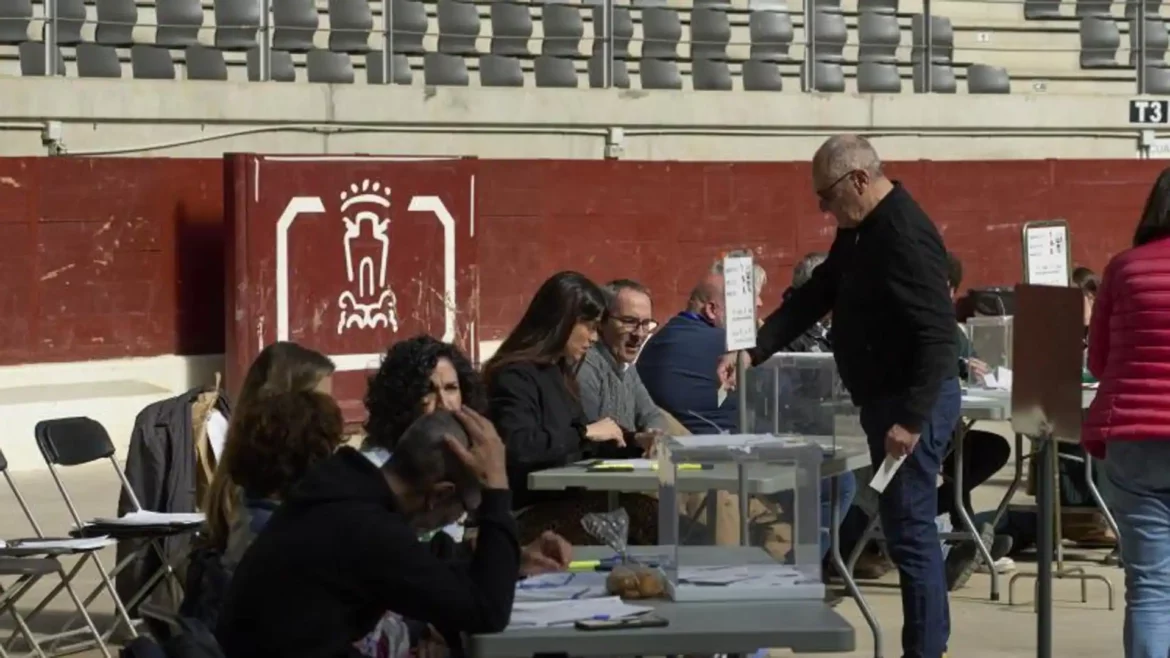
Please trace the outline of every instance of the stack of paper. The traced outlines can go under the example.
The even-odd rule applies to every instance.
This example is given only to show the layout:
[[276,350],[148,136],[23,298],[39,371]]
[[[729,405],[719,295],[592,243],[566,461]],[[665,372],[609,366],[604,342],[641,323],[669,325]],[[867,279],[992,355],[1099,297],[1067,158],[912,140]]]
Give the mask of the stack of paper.
[[18,540],[0,541],[0,549],[13,549],[25,551],[94,550],[114,545],[117,541],[104,537],[80,538],[39,538]]
[[791,566],[779,564],[756,565],[687,567],[679,569],[678,579],[681,584],[704,586],[732,586],[742,583],[749,584],[753,587],[791,585],[800,581],[804,576],[800,571]]
[[518,601],[514,603],[509,628],[535,628],[570,625],[577,621],[595,619],[618,619],[646,613],[654,609],[648,606],[637,606],[624,603],[619,596],[560,601]]
[[201,525],[206,520],[203,513],[165,513],[143,510],[130,513],[118,518],[100,517],[93,519],[89,524],[102,525],[143,526],[176,526]]
[[553,573],[525,578],[517,583],[515,601],[559,601],[603,597],[607,595],[606,583],[607,573],[596,571],[573,573]]

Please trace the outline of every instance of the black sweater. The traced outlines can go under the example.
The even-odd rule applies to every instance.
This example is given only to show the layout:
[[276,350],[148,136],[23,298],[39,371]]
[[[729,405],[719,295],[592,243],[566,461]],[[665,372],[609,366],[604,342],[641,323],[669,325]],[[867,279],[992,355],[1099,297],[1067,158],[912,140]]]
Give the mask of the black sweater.
[[496,632],[505,628],[509,620],[519,568],[519,550],[509,491],[485,490],[477,514],[479,529],[475,551],[469,561],[446,560],[436,557],[399,512],[397,501],[380,471],[361,454],[343,447],[336,455],[312,468],[256,539],[237,568],[215,633],[227,658],[337,658],[359,656],[352,644],[369,633],[387,610],[433,625],[445,634]]
[[897,422],[913,431],[920,430],[933,408],[941,382],[957,375],[956,319],[948,288],[946,251],[941,237],[929,218],[899,183],[894,188],[855,229],[839,229],[826,261],[815,269],[810,281],[793,292],[778,310],[767,318],[758,335],[753,361],[758,363],[797,338],[814,323],[832,311],[831,341],[840,376],[859,407],[881,399],[900,404]]

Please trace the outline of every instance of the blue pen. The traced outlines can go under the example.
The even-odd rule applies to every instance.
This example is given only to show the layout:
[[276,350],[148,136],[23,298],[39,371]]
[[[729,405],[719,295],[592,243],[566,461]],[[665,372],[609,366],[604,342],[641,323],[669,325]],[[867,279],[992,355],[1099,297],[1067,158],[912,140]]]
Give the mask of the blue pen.
[[592,620],[605,621],[609,620],[611,616],[607,615],[595,615],[591,617]]

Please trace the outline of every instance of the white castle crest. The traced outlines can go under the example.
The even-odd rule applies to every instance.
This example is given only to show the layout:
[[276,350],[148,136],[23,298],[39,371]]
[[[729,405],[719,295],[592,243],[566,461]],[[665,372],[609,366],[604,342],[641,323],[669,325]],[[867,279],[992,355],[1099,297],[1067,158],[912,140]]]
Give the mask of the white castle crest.
[[350,287],[338,297],[339,317],[337,332],[342,335],[349,328],[367,329],[382,326],[398,332],[398,323],[395,294],[387,283],[387,270],[389,250],[389,229],[390,187],[366,179],[359,184],[353,182],[348,190],[340,193],[342,215],[345,227],[344,240],[347,280]]

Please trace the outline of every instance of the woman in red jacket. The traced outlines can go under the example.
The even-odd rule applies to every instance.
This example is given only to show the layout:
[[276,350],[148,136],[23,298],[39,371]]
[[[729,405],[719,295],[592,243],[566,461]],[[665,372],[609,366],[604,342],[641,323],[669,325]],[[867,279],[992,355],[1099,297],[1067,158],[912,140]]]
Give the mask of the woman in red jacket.
[[1103,460],[1104,494],[1118,522],[1126,577],[1126,607],[1124,638],[1125,658],[1166,658],[1170,653],[1170,168],[1155,181],[1134,236],[1133,247],[1115,256],[1105,270],[1095,303],[1089,334],[1088,368],[1101,384],[1084,423],[1083,442],[1087,452]]

